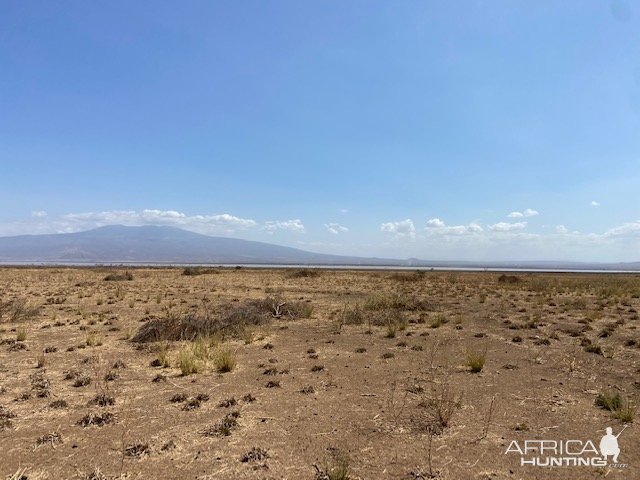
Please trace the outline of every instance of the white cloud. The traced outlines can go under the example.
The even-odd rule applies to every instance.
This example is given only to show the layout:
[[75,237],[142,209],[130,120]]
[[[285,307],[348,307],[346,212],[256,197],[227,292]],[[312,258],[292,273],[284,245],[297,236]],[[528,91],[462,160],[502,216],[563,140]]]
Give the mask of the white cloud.
[[146,209],[140,212],[134,210],[73,213],[60,216],[57,223],[64,226],[63,231],[75,231],[100,226],[118,224],[130,226],[155,225],[174,226],[204,233],[229,233],[253,227],[257,225],[255,220],[238,217],[227,213],[208,215],[188,215],[184,213],[172,210]]
[[444,221],[438,218],[432,218],[427,221],[426,224],[425,230],[432,234],[457,235],[462,235],[472,233],[478,233],[483,231],[483,229],[478,223],[471,223],[467,225],[463,225],[447,226]]
[[527,226],[527,222],[518,222],[514,223],[500,222],[495,224],[487,226],[491,231],[498,232],[507,232],[523,230]]
[[617,227],[612,228],[608,230],[604,233],[604,236],[609,237],[633,237],[637,236],[640,237],[640,220],[637,221],[625,223]]
[[566,226],[562,225],[558,225],[555,227],[555,231],[557,234],[561,234],[563,235],[569,233],[569,231]]
[[413,221],[410,219],[394,222],[389,222],[381,224],[381,231],[394,234],[395,237],[400,238],[406,238],[415,239],[416,234],[416,230]]
[[266,221],[263,228],[267,233],[271,234],[278,230],[284,230],[302,233],[306,232],[305,231],[305,227],[300,219],[291,219],[293,220],[279,221]]
[[443,221],[438,218],[432,218],[427,221],[427,227],[434,228],[440,228],[445,227],[445,225],[444,221]]
[[600,202],[594,200],[592,201],[591,201],[590,205],[595,207],[599,207],[601,205]]
[[507,217],[512,218],[523,218],[535,216],[539,215],[539,212],[533,209],[528,208],[521,212],[519,211],[514,211],[508,214]]
[[349,230],[348,228],[337,223],[329,223],[324,225],[327,230],[331,233],[335,235],[348,232]]
[[33,217],[40,218],[45,217],[49,214],[45,211],[41,210],[42,211],[32,211],[31,214]]
[[345,208],[340,208],[338,211],[343,214],[349,213],[349,210]]

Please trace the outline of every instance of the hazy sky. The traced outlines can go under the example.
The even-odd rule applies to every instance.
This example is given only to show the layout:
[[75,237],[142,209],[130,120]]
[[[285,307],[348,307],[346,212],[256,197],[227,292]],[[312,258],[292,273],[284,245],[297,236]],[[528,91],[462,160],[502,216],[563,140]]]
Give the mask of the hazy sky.
[[640,3],[629,1],[321,1],[66,1],[0,1],[0,235],[76,231],[106,224],[169,224],[208,234],[220,234],[284,244],[321,252],[433,259],[487,259],[640,260]]

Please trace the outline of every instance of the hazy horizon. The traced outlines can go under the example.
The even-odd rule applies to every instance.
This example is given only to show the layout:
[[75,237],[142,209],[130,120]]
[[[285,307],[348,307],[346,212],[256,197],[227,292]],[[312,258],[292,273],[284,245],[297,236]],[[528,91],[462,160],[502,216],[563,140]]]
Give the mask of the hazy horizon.
[[67,3],[64,8],[49,2],[6,2],[0,9],[0,59],[3,73],[0,80],[0,236],[81,231],[104,225],[168,225],[199,233],[259,241],[336,255],[437,260],[635,262],[640,256],[640,7],[624,0],[596,2],[494,2],[310,3],[289,1],[173,4],[162,2]]

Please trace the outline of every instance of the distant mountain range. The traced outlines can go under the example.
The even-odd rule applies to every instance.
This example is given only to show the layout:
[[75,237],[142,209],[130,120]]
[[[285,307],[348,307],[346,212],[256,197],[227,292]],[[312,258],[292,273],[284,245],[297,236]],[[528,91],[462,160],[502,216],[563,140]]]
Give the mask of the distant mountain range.
[[313,253],[298,249],[265,243],[232,238],[208,236],[168,226],[144,226],[134,227],[115,225],[74,233],[0,237],[0,262],[63,263],[175,263],[272,264],[383,265],[399,263],[395,260],[341,256]]
[[148,226],[132,227],[115,225],[74,233],[0,237],[0,263],[65,264],[79,263],[94,264],[106,263],[111,264],[253,264],[387,266],[449,268],[538,269],[579,270],[607,270],[640,271],[640,262],[626,263],[533,262],[479,262],[457,261],[428,261],[416,259],[394,259],[355,257],[314,253],[294,248],[260,242],[224,237],[213,237],[166,226]]

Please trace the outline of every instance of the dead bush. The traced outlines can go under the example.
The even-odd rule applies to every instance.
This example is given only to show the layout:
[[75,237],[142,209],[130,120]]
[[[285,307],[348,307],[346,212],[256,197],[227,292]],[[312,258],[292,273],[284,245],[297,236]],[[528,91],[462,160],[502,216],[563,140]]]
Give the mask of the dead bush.
[[167,340],[174,341],[185,340],[192,341],[200,337],[206,338],[218,335],[223,337],[236,337],[241,336],[246,327],[267,324],[274,318],[286,317],[293,318],[305,318],[311,314],[312,306],[305,302],[288,302],[277,298],[267,297],[268,298],[246,300],[239,304],[228,304],[215,309],[207,304],[198,311],[180,315],[170,315],[164,318],[151,318],[144,323],[133,337],[132,341],[141,343]]

